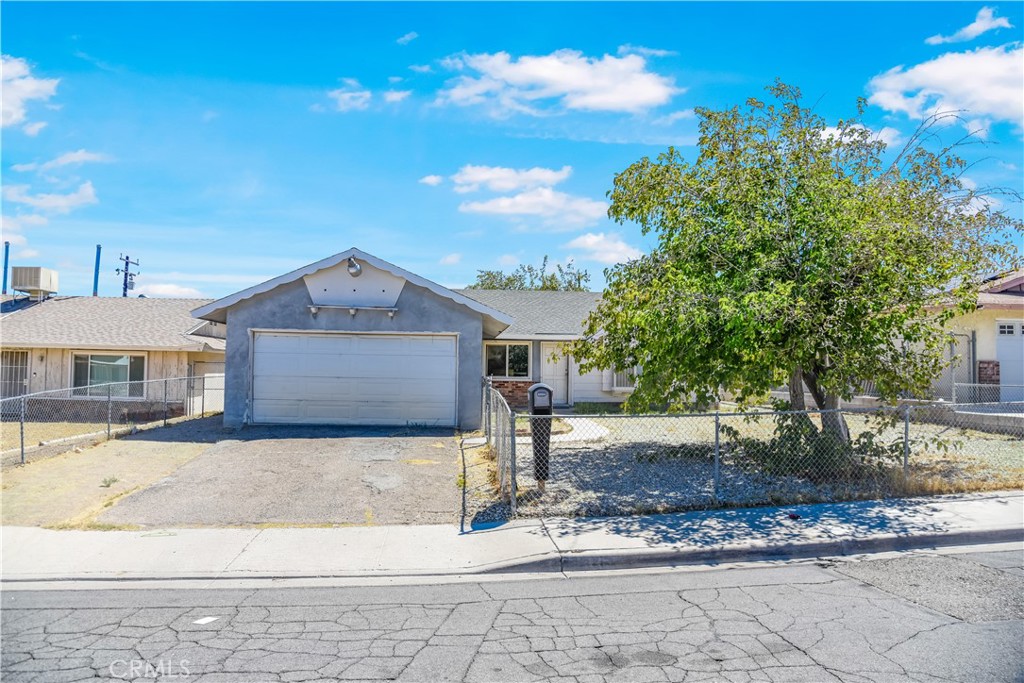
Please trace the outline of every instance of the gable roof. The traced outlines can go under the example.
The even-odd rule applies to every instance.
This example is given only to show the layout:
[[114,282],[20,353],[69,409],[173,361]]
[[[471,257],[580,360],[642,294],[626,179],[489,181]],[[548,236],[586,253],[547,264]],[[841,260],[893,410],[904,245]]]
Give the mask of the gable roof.
[[496,334],[513,323],[512,319],[502,312],[464,295],[421,277],[354,247],[347,250],[215,301],[195,309],[192,313],[194,317],[219,322],[226,322],[226,309],[244,300],[271,290],[322,270],[339,265],[350,258],[354,258],[432,292],[441,297],[449,299],[484,316],[484,333]]
[[981,291],[994,294],[1008,292],[1024,293],[1024,268],[1013,271],[989,278],[981,285]]
[[461,294],[504,312],[513,319],[513,324],[496,336],[497,339],[575,339],[582,335],[584,322],[600,301],[602,293],[596,292],[513,290],[460,289]]
[[224,351],[224,339],[188,334],[197,324],[190,311],[198,305],[208,303],[206,299],[183,299],[59,296],[37,302],[25,299],[4,302],[2,320],[2,347],[137,350]]

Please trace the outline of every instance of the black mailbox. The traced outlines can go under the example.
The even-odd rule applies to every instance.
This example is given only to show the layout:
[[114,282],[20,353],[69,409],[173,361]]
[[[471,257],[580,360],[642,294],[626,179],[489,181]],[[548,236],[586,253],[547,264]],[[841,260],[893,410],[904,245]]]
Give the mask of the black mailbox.
[[[530,417],[534,466],[534,475],[540,491],[544,491],[549,474],[549,455],[550,451],[551,417]],[[553,391],[551,387],[542,383],[531,385],[528,390],[528,403],[531,416],[552,416],[553,396]]]

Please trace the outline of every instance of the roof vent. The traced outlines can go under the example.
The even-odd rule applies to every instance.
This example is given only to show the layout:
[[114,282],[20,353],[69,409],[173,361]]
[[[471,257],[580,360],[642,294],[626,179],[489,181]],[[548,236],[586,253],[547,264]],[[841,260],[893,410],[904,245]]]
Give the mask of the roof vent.
[[14,266],[11,270],[13,290],[26,293],[34,298],[43,299],[58,292],[58,272],[47,268],[37,267]]

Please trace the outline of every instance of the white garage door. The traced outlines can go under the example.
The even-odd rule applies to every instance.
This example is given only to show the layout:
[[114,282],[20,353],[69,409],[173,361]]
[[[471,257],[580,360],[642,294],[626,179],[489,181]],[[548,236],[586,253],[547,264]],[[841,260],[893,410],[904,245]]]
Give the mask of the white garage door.
[[254,342],[252,415],[256,423],[367,425],[414,425],[456,426],[456,337],[449,335],[391,335],[292,333],[265,332],[256,334]]
[[1024,401],[1024,325],[1015,321],[999,321],[997,325],[997,357],[1000,367],[1001,401]]

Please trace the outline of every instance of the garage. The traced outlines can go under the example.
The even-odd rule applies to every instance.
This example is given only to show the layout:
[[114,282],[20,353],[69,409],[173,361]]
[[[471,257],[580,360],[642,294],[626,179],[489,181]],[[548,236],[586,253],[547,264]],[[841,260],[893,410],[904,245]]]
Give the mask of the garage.
[[254,333],[252,375],[252,422],[259,424],[298,424],[455,426],[457,422],[457,336],[452,334],[320,333],[301,331],[258,331]]
[[999,367],[1001,391],[1000,400],[1004,402],[1017,401],[1024,401],[1024,324],[1014,320],[997,320],[996,352]]
[[247,424],[367,426],[411,426],[478,429],[482,420],[482,377],[484,339],[493,339],[514,322],[507,314],[366,253],[355,247],[194,309],[194,317],[225,325],[224,427],[235,430]]

